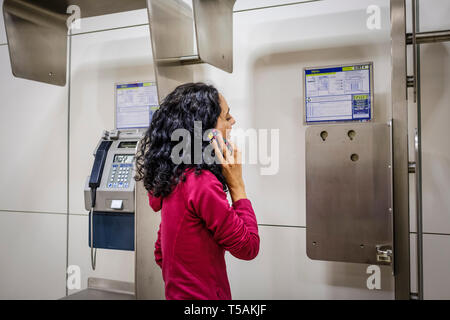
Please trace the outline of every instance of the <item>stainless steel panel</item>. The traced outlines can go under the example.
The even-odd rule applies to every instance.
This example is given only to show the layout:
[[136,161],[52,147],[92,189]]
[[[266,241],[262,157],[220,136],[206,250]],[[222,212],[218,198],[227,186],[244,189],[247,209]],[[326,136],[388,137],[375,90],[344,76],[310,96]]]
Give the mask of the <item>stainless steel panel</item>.
[[201,60],[230,73],[233,71],[233,8],[236,0],[217,0],[213,1],[207,0],[193,0],[194,11],[198,52]]
[[5,27],[8,40],[12,71],[16,77],[62,86],[66,85],[67,45],[67,35],[68,31],[67,22],[69,15],[66,9],[71,5],[79,5],[81,17],[87,17],[145,8],[146,0],[98,0],[94,1],[90,0],[5,0],[3,4]]
[[135,216],[136,220],[135,227],[135,233],[136,237],[135,242],[135,270],[136,298],[140,300],[145,299],[165,299],[164,285],[161,268],[156,263],[154,257],[154,245],[157,239],[157,233],[160,222],[160,213],[155,213],[149,205],[147,193],[142,182],[136,182],[136,209]]
[[[5,27],[8,41],[12,72],[17,77],[63,86],[66,82],[67,31],[66,20],[68,16],[65,11],[57,1],[49,1],[43,6],[35,2],[31,2],[16,0],[4,0],[4,13]],[[50,3],[55,5],[56,10],[48,8]]]
[[194,59],[198,59],[196,48],[194,46],[194,28],[192,8],[180,0],[148,0],[147,2],[149,17],[149,23],[155,71],[158,89],[158,96],[160,101],[177,86],[183,83],[193,81],[193,74],[189,67],[183,64],[180,57],[194,57]]
[[408,120],[407,97],[407,86],[406,81],[407,77],[406,58],[406,23],[405,0],[391,0],[390,4],[391,32],[391,52],[392,62],[391,87],[393,126],[393,179],[394,227],[394,258],[395,292],[396,299],[410,299],[410,252],[409,229],[409,187],[408,164]]
[[375,264],[390,264],[389,261],[380,261],[377,251],[377,246],[392,247],[391,178],[391,139],[389,125],[382,123],[366,123],[362,124],[328,125],[309,127],[306,132],[306,216],[307,254],[310,259]]
[[198,55],[194,48],[194,28],[192,8],[187,4],[181,0],[148,0],[148,6],[150,26],[154,59],[176,58],[186,56]]
[[160,101],[177,86],[184,83],[193,81],[193,73],[188,64],[208,63],[228,72],[232,72],[233,68],[233,7],[236,0],[192,0],[192,7],[182,0],[147,0],[149,16],[151,37],[156,77],[158,84],[158,95]]

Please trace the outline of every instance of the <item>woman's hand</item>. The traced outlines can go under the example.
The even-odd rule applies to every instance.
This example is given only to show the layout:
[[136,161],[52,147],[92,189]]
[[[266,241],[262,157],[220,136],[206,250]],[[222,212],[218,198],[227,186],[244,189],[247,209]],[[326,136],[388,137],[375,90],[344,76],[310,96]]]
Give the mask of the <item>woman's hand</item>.
[[241,199],[246,199],[245,185],[242,176],[242,155],[239,149],[230,141],[228,141],[232,148],[231,152],[225,144],[223,139],[220,133],[212,142],[215,152],[217,158],[222,165],[222,172],[226,180],[230,193],[233,203]]

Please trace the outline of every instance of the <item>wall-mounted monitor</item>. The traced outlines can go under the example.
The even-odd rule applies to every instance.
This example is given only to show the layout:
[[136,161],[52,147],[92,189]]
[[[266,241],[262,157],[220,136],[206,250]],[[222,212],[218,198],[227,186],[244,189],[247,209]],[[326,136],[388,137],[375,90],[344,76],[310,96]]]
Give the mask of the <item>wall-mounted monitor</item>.
[[309,67],[304,69],[304,123],[309,124],[335,122],[350,122],[355,121],[362,122],[372,120],[373,114],[373,63],[369,62],[365,63],[350,64],[322,67]]
[[149,127],[154,112],[159,108],[156,83],[151,81],[146,81],[142,82],[138,82],[115,84],[115,123],[116,129],[124,129],[145,128]]

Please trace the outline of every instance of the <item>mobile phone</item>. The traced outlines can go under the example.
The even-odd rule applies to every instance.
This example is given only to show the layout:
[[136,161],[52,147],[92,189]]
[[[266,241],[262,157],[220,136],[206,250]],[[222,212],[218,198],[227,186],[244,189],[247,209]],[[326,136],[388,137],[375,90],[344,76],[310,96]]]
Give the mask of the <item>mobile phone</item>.
[[[216,129],[212,129],[210,133],[208,135],[209,140],[210,138],[210,142],[211,142],[215,139],[220,135],[218,130]],[[231,155],[233,153],[233,149],[230,143],[222,136],[222,139],[225,144],[227,147]],[[219,149],[221,152],[223,151],[219,148]]]

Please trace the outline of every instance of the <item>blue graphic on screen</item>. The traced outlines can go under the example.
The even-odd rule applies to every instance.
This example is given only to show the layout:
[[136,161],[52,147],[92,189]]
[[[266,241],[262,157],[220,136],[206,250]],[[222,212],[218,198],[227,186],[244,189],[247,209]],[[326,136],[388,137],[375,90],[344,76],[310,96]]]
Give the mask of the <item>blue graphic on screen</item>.
[[363,64],[359,65],[354,65],[334,67],[310,69],[305,70],[305,111],[307,123],[338,121],[369,121],[372,117],[371,67],[371,64]]

